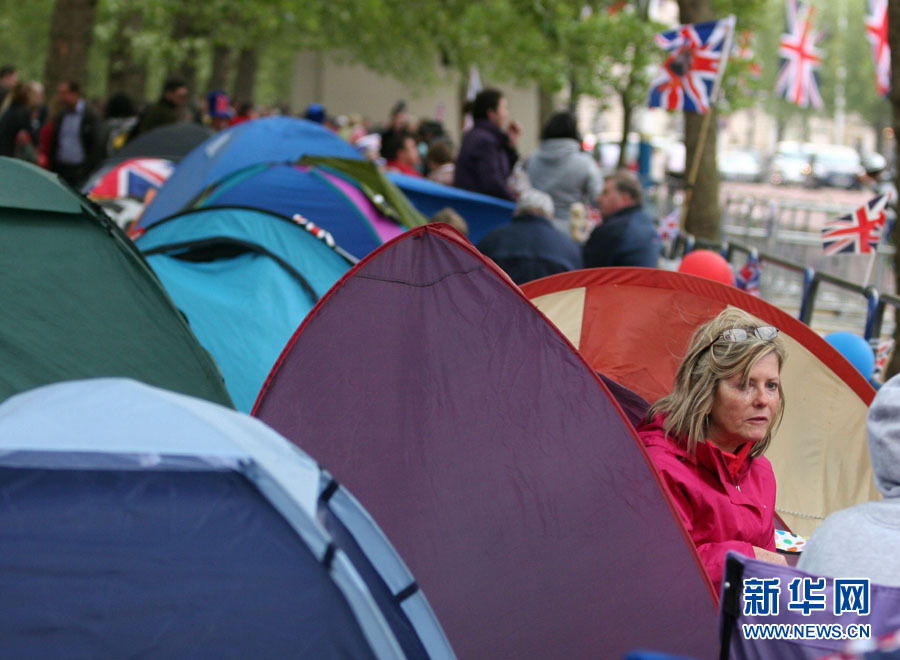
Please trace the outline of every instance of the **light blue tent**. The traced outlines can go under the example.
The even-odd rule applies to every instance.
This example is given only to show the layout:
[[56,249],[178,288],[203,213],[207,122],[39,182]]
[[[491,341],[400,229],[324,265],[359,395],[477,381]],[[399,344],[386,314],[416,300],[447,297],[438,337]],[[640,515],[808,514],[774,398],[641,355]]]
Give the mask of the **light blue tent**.
[[[218,405],[123,379],[97,379],[57,383],[14,396],[0,407],[0,657],[19,658],[317,658],[453,658],[453,654],[424,597],[404,565],[366,512],[306,455],[261,422]],[[340,539],[318,521],[324,516],[343,531]],[[394,632],[405,625],[406,639]]]
[[510,201],[441,184],[422,178],[396,173],[389,173],[388,178],[399,187],[418,211],[427,217],[431,217],[438,211],[447,207],[452,208],[466,220],[469,230],[468,238],[472,243],[476,243],[491,230],[511,220],[515,205]]
[[363,159],[350,144],[333,132],[314,122],[290,117],[272,117],[244,122],[215,135],[198,146],[181,161],[173,174],[146,209],[137,226],[147,227],[186,208],[193,198],[206,187],[232,173],[258,163],[299,160],[303,155],[334,156],[358,160]]
[[291,335],[318,300],[349,268],[354,259],[334,247],[326,233],[319,238],[302,225],[286,217],[262,211],[238,208],[213,208],[197,210],[174,216],[149,228],[136,242],[177,306],[182,311],[199,341],[214,358],[223,374],[228,391],[239,410],[249,412],[266,377]]

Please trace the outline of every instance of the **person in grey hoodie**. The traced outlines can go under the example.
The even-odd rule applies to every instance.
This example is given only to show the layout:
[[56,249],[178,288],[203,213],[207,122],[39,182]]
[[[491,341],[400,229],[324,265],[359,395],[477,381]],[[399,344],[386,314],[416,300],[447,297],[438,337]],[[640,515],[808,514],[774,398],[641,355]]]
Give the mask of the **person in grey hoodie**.
[[893,377],[879,390],[868,412],[867,423],[869,450],[877,487],[884,497],[881,501],[868,502],[831,514],[811,535],[797,565],[799,569],[821,576],[843,578],[867,578],[877,585],[900,586],[900,470],[900,375]]
[[574,116],[566,111],[554,113],[543,128],[539,148],[528,160],[526,172],[533,187],[549,194],[554,202],[554,226],[569,237],[570,233],[569,221],[571,205],[577,201],[587,205],[596,205],[597,199],[602,190],[603,180],[599,167],[590,155],[581,151],[581,145]]

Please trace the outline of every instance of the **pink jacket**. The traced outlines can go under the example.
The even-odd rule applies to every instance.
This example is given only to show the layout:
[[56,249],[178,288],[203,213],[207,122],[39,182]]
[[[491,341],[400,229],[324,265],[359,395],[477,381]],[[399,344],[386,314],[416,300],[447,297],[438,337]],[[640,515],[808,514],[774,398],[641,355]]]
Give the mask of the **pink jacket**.
[[701,559],[718,593],[723,576],[725,555],[729,549],[753,558],[753,545],[775,552],[774,531],[774,512],[776,489],[774,473],[769,461],[764,456],[744,461],[733,479],[722,451],[710,443],[700,443],[693,458],[662,429],[663,415],[657,415],[654,419],[640,426],[638,430],[653,463],[665,484],[698,551]]

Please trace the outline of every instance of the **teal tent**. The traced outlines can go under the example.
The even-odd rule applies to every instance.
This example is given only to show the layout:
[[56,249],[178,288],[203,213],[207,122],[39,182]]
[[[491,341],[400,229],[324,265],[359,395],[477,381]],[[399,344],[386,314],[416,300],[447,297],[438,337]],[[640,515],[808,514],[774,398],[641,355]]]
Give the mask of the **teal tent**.
[[200,342],[211,354],[221,369],[229,392],[238,410],[249,413],[270,370],[296,328],[316,303],[351,266],[351,258],[334,245],[330,235],[283,216],[253,209],[216,207],[179,214],[155,224],[136,240],[136,244],[161,280],[177,306],[183,312]]

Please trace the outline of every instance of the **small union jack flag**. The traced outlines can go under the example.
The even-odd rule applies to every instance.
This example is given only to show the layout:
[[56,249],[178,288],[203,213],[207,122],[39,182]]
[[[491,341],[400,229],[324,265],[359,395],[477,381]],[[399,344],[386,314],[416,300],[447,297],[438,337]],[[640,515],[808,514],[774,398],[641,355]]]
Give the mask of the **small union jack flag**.
[[871,44],[875,63],[876,83],[878,93],[883,96],[887,96],[890,91],[891,65],[891,58],[888,37],[888,0],[869,0],[869,13],[866,17],[865,22],[867,36]]
[[812,107],[820,109],[824,106],[819,90],[817,70],[821,63],[821,51],[816,47],[823,35],[812,28],[813,7],[809,3],[805,6],[797,0],[787,0],[787,32],[782,35],[779,52],[783,62],[776,81],[775,94],[800,107]]
[[882,229],[886,219],[885,208],[890,195],[885,194],[875,198],[852,213],[838,218],[826,224],[822,229],[823,250],[826,256],[841,253],[867,254],[876,249],[881,237]]
[[891,354],[894,348],[894,340],[890,338],[879,340],[875,353],[875,361],[873,377],[880,377],[884,374]]
[[758,256],[752,253],[748,255],[746,263],[735,275],[736,287],[752,295],[760,297],[761,265]]
[[708,112],[714,88],[728,55],[726,44],[730,42],[735,23],[734,15],[722,20],[687,25],[655,35],[656,44],[670,52],[652,83],[649,102],[649,107],[662,107],[668,110],[683,110],[702,114]]
[[678,236],[680,229],[680,219],[681,211],[676,209],[659,219],[657,232],[661,241],[668,241],[673,240]]
[[171,175],[174,170],[175,164],[169,160],[153,158],[135,158],[123,162],[103,176],[88,193],[92,198],[105,199],[131,197],[142,201],[150,189],[159,189]]
[[733,49],[733,56],[739,60],[748,62],[748,68],[750,76],[754,79],[758,79],[761,75],[762,71],[762,66],[756,56],[753,46],[754,34],[748,30],[742,30],[737,41]]

